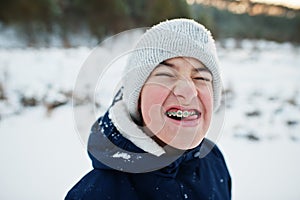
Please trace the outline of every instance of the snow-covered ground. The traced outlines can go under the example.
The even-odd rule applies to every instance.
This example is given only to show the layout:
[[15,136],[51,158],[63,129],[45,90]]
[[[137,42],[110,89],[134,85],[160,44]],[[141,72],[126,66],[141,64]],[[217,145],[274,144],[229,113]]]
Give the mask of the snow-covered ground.
[[[70,94],[73,89],[78,74],[92,49],[82,47],[70,49],[49,48],[41,49],[0,49],[0,188],[0,199],[50,199],[63,199],[66,193],[91,167],[84,145],[77,131]],[[300,47],[296,47],[288,43],[280,44],[263,41],[254,41],[244,40],[237,46],[234,40],[227,40],[218,44],[220,61],[223,74],[223,80],[226,91],[226,112],[222,132],[222,137],[218,140],[218,144],[223,151],[233,179],[233,199],[237,200],[258,199],[286,199],[293,200],[300,199],[300,192],[298,188],[300,184],[300,57]],[[63,106],[50,107],[60,101]],[[103,89],[104,96],[108,93]],[[105,85],[107,91],[110,85]]]

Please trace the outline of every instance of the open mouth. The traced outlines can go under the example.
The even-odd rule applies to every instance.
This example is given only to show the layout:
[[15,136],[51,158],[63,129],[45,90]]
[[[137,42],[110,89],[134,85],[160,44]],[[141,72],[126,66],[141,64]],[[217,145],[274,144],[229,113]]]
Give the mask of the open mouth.
[[184,110],[173,108],[171,108],[165,113],[167,117],[171,118],[172,119],[180,121],[181,120],[195,120],[199,118],[201,114],[198,110],[194,109]]

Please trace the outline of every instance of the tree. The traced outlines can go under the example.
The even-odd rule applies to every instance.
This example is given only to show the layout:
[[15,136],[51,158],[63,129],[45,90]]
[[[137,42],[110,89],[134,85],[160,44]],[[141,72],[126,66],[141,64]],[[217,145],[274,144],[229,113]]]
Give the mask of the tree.
[[168,19],[180,17],[190,17],[190,13],[188,5],[187,5],[186,1],[182,0],[151,0],[153,1],[148,1],[146,15],[146,21],[147,25],[150,25],[155,24],[161,21]]

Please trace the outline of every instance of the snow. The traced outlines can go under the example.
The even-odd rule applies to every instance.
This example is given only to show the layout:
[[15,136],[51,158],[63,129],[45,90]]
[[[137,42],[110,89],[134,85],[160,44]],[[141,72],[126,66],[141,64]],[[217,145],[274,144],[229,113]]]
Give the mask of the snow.
[[[95,98],[101,102],[99,108],[83,104],[75,108],[83,109],[81,117],[88,125],[84,124],[82,129],[78,124],[78,119],[74,118],[74,111],[70,97],[66,94],[73,90],[78,74],[93,49],[85,47],[67,49],[59,48],[42,48],[38,49],[28,48],[0,48],[0,85],[4,88],[5,98],[0,100],[0,188],[0,199],[63,199],[69,189],[85,174],[92,169],[90,160],[87,155],[85,142],[88,134],[88,128],[96,118],[99,112],[103,112],[108,106],[120,75],[120,69],[116,72],[107,70],[114,78],[97,80],[97,84]],[[279,44],[273,42],[244,40],[237,45],[234,40],[228,40],[218,43],[220,61],[223,75],[223,81],[226,91],[226,110],[222,133],[217,142],[225,157],[233,180],[233,200],[268,199],[300,199],[300,192],[297,188],[300,184],[300,61],[300,48],[289,43]],[[20,102],[21,96],[36,98],[38,105],[31,107],[25,107]],[[49,105],[56,101],[66,103],[50,110]],[[127,155],[120,153],[115,156],[119,158],[129,159]],[[124,39],[119,46],[125,45],[128,40]],[[123,61],[115,61],[115,65],[122,65]],[[90,110],[92,114],[86,113],[86,105]],[[81,135],[83,129],[86,135]],[[91,78],[86,76],[87,81]]]
[[122,158],[126,160],[128,160],[132,157],[128,154],[123,152],[119,153],[121,152],[118,152],[116,153],[111,157],[116,158]]
[[0,172],[1,176],[0,185],[1,186],[0,199],[47,199],[51,200],[56,199],[63,199],[66,192],[71,185],[76,183],[82,175],[91,169],[89,160],[85,152],[85,150],[74,130],[73,119],[72,113],[68,105],[54,111],[50,117],[47,116],[45,110],[41,107],[28,109],[21,114],[16,116],[7,118],[0,122],[0,135],[1,139],[0,146],[0,157],[1,161]]
[[299,142],[292,142],[289,140],[285,139],[263,142],[254,142],[242,140],[235,140],[228,138],[224,138],[220,141],[220,145],[225,155],[227,164],[230,170],[233,181],[233,199],[279,199],[291,199],[295,200],[300,198],[300,193],[298,188],[300,183],[300,174],[299,169],[300,165],[299,148]]

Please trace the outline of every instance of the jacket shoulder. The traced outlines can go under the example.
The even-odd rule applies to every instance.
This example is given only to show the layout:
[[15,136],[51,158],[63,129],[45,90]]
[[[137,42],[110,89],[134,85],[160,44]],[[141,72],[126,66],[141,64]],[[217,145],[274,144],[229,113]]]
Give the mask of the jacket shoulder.
[[201,155],[200,153],[200,158],[205,157],[209,159],[212,159],[222,161],[225,165],[225,160],[223,154],[217,145],[218,144],[216,144],[210,140],[206,138],[205,138],[202,143],[200,149]]
[[[205,163],[210,163],[207,165],[211,167],[209,171],[206,171],[206,175],[207,174],[211,173],[216,179],[221,181],[215,183],[215,185],[220,185],[219,194],[221,198],[222,196],[222,199],[231,199],[231,195],[232,181],[230,173],[227,167],[226,161],[225,160],[223,154],[216,144],[211,141],[207,139],[205,139],[205,148],[210,149],[209,153],[203,158]],[[224,183],[225,184],[220,184],[220,183]]]
[[[76,200],[83,199],[94,200],[104,199],[102,200],[111,199],[133,199],[133,200],[137,199],[134,189],[131,185],[125,173],[122,173],[110,170],[100,170],[94,169],[83,177],[66,195],[65,200]],[[116,191],[120,191],[117,194]]]

